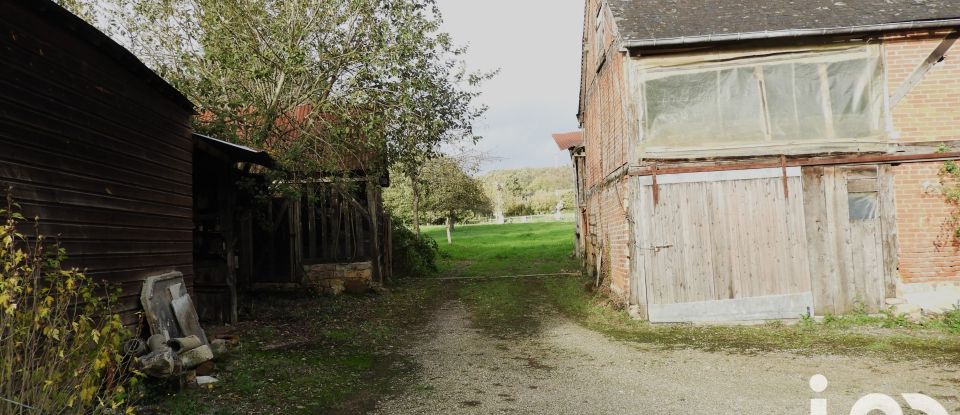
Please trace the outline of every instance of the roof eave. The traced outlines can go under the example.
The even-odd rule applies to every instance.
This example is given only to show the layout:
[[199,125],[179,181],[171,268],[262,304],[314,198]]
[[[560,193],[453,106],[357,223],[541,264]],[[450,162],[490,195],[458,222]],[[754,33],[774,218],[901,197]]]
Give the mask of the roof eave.
[[917,30],[956,27],[960,26],[960,18],[943,19],[905,22],[870,25],[815,29],[799,29],[706,35],[669,38],[634,40],[624,40],[623,46],[627,48],[650,48],[739,41],[820,36],[837,35],[849,35],[906,30]]

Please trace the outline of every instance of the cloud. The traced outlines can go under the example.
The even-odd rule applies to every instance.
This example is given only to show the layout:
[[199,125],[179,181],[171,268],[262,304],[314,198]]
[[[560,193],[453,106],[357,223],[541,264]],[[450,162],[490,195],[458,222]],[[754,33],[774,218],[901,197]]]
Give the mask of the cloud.
[[551,137],[552,133],[578,129],[576,117],[579,90],[583,3],[575,0],[437,0],[444,17],[443,30],[450,33],[458,44],[470,46],[466,59],[471,70],[500,70],[499,76],[484,85],[481,101],[491,107],[487,116],[477,124],[479,134],[485,137],[478,147],[500,159],[485,164],[484,170],[520,167],[553,166],[560,162],[567,163],[565,153],[558,151]]

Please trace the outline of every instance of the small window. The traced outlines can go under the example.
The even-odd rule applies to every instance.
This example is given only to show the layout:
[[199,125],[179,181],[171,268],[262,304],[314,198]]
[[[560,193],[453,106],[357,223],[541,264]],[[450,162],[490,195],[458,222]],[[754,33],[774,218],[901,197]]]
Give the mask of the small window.
[[871,192],[867,193],[848,193],[849,219],[852,221],[863,221],[877,218],[877,208],[878,204],[876,192]]

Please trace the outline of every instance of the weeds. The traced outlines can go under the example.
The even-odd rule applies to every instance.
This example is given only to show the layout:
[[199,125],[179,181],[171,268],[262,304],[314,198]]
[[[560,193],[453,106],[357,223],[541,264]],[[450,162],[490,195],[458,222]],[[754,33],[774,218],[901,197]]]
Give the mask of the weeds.
[[960,358],[960,337],[953,334],[946,321],[957,322],[960,318],[960,312],[949,313],[947,317],[923,324],[911,323],[902,315],[895,315],[891,312],[879,315],[869,315],[864,312],[844,316],[828,315],[819,323],[813,317],[799,316],[795,324],[777,321],[755,326],[739,326],[660,324],[631,320],[626,314],[610,306],[608,299],[586,291],[583,286],[586,279],[557,279],[547,281],[543,286],[549,300],[556,309],[588,328],[601,332],[620,340],[651,345],[664,348],[695,348],[711,351],[725,351],[739,353],[752,353],[764,351],[784,351],[804,355],[817,354],[872,355],[894,359],[919,359],[957,362]]
[[128,404],[128,388],[138,380],[125,375],[120,351],[121,343],[130,336],[117,315],[111,313],[117,295],[75,269],[69,269],[62,266],[67,254],[55,243],[50,243],[36,232],[30,237],[16,230],[26,220],[18,211],[19,207],[8,198],[6,208],[0,208],[0,306],[0,398],[0,413],[8,414],[29,413],[78,413],[121,412]]

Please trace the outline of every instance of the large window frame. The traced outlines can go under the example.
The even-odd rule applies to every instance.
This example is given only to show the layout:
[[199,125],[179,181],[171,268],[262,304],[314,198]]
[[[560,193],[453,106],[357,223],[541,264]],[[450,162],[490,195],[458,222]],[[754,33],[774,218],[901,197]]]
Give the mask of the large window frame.
[[889,141],[889,114],[882,57],[879,45],[860,44],[833,47],[763,50],[634,59],[640,85],[642,148],[644,152],[670,156],[794,154],[828,151],[872,151],[880,149]]

